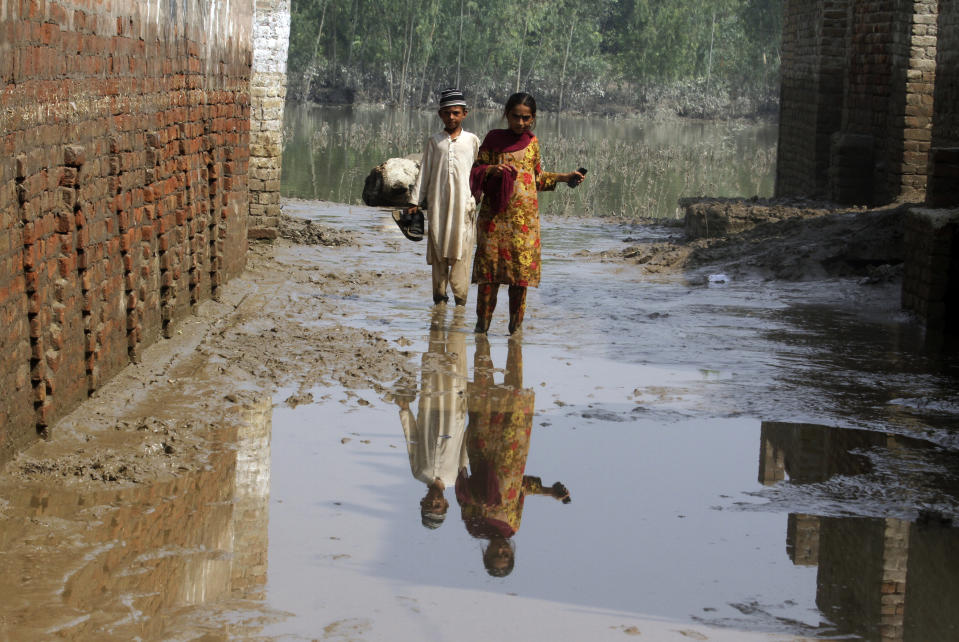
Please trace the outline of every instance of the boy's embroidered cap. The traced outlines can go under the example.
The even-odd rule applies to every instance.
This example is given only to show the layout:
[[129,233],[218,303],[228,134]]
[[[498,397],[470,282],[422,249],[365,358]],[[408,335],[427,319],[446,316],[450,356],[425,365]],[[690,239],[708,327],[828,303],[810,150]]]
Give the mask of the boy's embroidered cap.
[[463,92],[458,89],[451,88],[441,91],[439,107],[442,108],[452,106],[467,106]]

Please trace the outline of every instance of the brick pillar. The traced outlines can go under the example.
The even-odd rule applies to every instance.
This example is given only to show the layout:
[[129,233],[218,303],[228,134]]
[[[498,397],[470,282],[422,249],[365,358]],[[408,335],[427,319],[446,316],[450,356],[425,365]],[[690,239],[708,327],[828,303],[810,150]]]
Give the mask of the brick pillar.
[[792,195],[823,196],[827,191],[831,136],[841,127],[844,84],[846,69],[847,29],[849,0],[788,0],[785,6],[783,36],[782,84],[780,103],[780,134],[777,163],[776,194],[780,196]]
[[849,26],[849,66],[844,93],[842,135],[834,137],[833,157],[837,162],[830,169],[830,196],[839,202],[873,205],[902,200],[924,200],[927,177],[927,162],[932,124],[932,101],[936,69],[937,0],[858,0],[852,3]]
[[913,2],[912,24],[910,33],[908,66],[905,70],[904,126],[902,134],[902,155],[899,200],[908,201],[923,201],[926,195],[928,158],[932,136],[933,98],[936,76],[938,0],[922,0]]
[[282,147],[283,113],[286,94],[286,67],[290,28],[290,0],[256,0],[254,35],[254,53],[251,86],[252,99],[249,190],[251,203],[250,207],[249,238],[276,238],[280,211],[280,185],[282,169]]

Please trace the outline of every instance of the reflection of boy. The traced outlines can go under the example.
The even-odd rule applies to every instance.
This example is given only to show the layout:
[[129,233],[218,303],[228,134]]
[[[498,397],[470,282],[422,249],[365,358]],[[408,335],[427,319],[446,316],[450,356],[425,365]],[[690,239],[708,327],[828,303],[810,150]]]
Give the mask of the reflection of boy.
[[430,334],[429,350],[423,356],[422,385],[418,411],[415,417],[409,406],[409,399],[396,399],[400,409],[400,418],[406,438],[411,470],[414,477],[427,485],[427,492],[420,503],[422,524],[428,528],[437,528],[445,518],[449,505],[444,496],[445,488],[454,484],[459,470],[469,463],[463,446],[467,412],[466,388],[467,364],[465,333],[456,331],[446,332],[435,328]]
[[433,304],[448,302],[447,284],[452,291],[456,305],[465,305],[470,281],[470,260],[473,250],[476,205],[469,186],[470,172],[480,144],[478,137],[462,129],[462,123],[468,112],[463,93],[456,89],[446,89],[441,94],[438,114],[444,125],[444,130],[431,136],[426,142],[419,174],[410,196],[412,205],[407,212],[412,214],[424,208],[428,214],[428,232],[427,262],[432,266]]

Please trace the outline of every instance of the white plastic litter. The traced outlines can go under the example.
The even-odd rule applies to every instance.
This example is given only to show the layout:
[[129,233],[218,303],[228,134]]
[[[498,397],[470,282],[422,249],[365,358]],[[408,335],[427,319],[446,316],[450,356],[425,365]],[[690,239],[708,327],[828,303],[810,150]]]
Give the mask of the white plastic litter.
[[724,274],[713,274],[708,277],[708,282],[711,284],[725,284],[729,282],[729,278]]

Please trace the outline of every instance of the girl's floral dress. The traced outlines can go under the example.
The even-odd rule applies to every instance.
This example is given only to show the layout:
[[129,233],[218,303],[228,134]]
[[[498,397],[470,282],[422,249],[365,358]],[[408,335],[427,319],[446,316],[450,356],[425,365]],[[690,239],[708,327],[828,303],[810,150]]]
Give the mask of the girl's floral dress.
[[541,271],[540,222],[538,212],[538,191],[554,190],[557,182],[557,174],[541,170],[538,139],[534,135],[531,141],[524,149],[507,153],[481,149],[474,165],[509,164],[517,170],[513,193],[505,212],[494,213],[489,203],[484,199],[477,221],[477,250],[473,267],[473,282],[501,284],[528,287],[538,287]]

